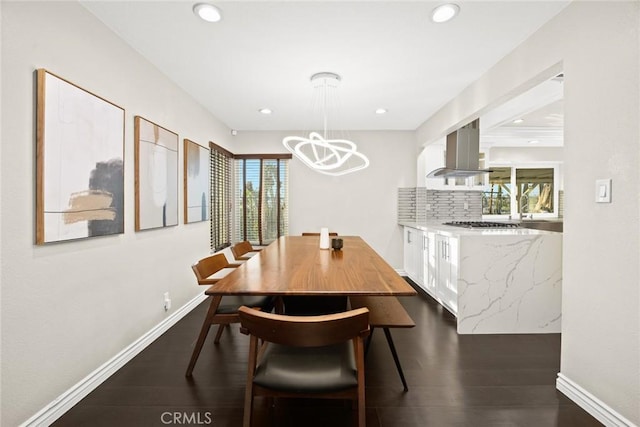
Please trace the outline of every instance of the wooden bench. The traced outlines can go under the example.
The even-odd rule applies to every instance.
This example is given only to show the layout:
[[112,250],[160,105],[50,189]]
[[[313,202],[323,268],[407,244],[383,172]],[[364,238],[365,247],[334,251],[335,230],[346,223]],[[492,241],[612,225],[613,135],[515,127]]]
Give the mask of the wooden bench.
[[391,351],[398,372],[404,387],[404,391],[408,391],[408,388],[389,328],[410,328],[415,326],[415,322],[411,318],[397,298],[392,296],[351,296],[349,300],[352,309],[365,307],[369,309],[369,314],[370,334],[367,340],[365,348],[365,355],[367,354],[374,331],[376,327],[383,328],[387,342]]

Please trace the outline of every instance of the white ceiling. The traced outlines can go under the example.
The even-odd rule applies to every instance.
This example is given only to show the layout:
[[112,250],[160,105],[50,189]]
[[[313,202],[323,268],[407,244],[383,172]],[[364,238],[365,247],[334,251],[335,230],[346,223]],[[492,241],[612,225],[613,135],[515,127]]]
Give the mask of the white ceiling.
[[[457,1],[462,10],[456,19],[446,24],[434,24],[429,18],[431,10],[442,2],[424,1],[214,1],[224,15],[219,23],[206,23],[192,14],[193,1],[82,1],[84,6],[177,84],[231,128],[238,130],[287,130],[308,129],[312,89],[308,78],[318,71],[333,71],[343,76],[339,91],[341,116],[339,126],[354,130],[414,130],[435,112],[567,5],[569,1]],[[273,112],[269,117],[257,112],[262,107],[272,108]],[[376,115],[374,111],[381,107],[389,110],[386,115]]]
[[[486,148],[495,146],[524,147],[562,147],[564,140],[563,134],[564,122],[563,100],[564,94],[564,78],[557,76],[538,85],[501,105],[480,118],[480,142],[482,147]],[[516,119],[522,120],[522,122],[514,123]]]

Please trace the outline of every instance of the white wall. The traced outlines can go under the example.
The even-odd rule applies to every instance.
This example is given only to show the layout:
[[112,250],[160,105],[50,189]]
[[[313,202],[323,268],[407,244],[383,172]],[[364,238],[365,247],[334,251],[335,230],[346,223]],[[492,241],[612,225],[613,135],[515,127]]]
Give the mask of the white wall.
[[[413,132],[387,131],[366,132],[351,131],[348,136],[358,145],[358,150],[369,158],[370,166],[364,170],[338,177],[332,177],[315,172],[294,157],[290,164],[290,235],[297,235],[304,231],[318,231],[325,226],[343,235],[359,235],[394,268],[401,269],[403,264],[402,230],[397,224],[397,188],[415,186],[416,166],[415,137]],[[301,134],[298,132],[239,132],[234,141],[237,153],[282,153],[286,151],[281,142],[284,136]]]
[[552,162],[557,163],[564,161],[563,148],[559,147],[542,147],[538,148],[522,147],[491,147],[488,154],[489,164],[498,163],[510,162],[514,164],[523,163]]
[[[428,143],[525,89],[561,71],[565,73],[564,108],[565,112],[564,161],[565,218],[563,253],[563,319],[561,361],[561,374],[573,384],[586,390],[618,414],[634,424],[640,424],[640,262],[639,180],[640,116],[640,2],[574,2],[419,128],[419,143]],[[595,179],[613,178],[613,204],[594,204]]]
[[[181,209],[178,227],[134,233],[134,208],[133,115],[141,115],[179,134],[181,143],[185,137],[206,145],[210,139],[232,150],[229,129],[192,100],[78,4],[66,2],[2,2],[1,6],[2,24],[2,95],[1,186],[2,220],[1,226],[2,336],[2,426],[14,426],[24,421],[201,292],[188,266],[196,259],[209,253],[209,223],[183,225]],[[125,108],[125,234],[43,246],[34,246],[35,213],[35,123],[34,70],[41,66]],[[170,291],[174,309],[164,313],[163,294]]]
[[[0,242],[3,242],[2,233],[3,216],[2,213],[2,181],[3,183],[2,173],[0,173]],[[0,310],[2,307],[2,287],[3,289],[2,280],[2,244],[0,244]],[[2,365],[2,317],[0,312],[0,368]],[[2,114],[4,102],[0,99],[0,139],[3,136],[2,131],[3,127],[2,126],[3,121],[2,118]],[[3,74],[2,67],[0,67],[0,97],[3,91]],[[1,402],[3,401],[2,390],[3,389],[1,381],[2,377],[1,368],[0,369],[0,412],[1,410]],[[2,33],[2,8],[0,4],[0,36]],[[1,143],[4,139],[0,140],[0,165],[2,165],[2,145]],[[0,62],[2,59],[2,44],[0,40]],[[0,423],[1,425],[1,418]]]

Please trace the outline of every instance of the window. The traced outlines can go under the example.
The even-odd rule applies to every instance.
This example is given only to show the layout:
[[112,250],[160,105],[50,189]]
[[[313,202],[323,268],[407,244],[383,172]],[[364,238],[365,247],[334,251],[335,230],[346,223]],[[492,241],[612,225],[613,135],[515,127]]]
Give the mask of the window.
[[492,168],[493,172],[489,172],[489,179],[488,190],[483,193],[483,215],[500,215],[504,214],[511,215],[511,196],[512,192],[511,179],[511,168],[507,167],[501,168]]
[[279,237],[288,234],[288,160],[292,157],[289,155],[237,155],[235,162],[235,237],[237,241],[247,240],[253,244],[262,245],[270,243]]
[[211,225],[210,229],[211,239],[211,249],[215,251],[223,249],[231,244],[232,192],[231,185],[231,161],[234,155],[223,148],[216,145],[210,142],[210,175],[211,183],[210,187],[211,205]]
[[554,200],[557,198],[555,182],[556,173],[554,167],[532,168],[492,167],[493,172],[489,173],[487,189],[483,192],[483,215],[509,215],[513,217],[524,216],[535,214],[542,216],[557,216]]
[[517,206],[517,213],[527,214],[534,213],[553,213],[554,209],[553,198],[554,200],[553,184],[554,170],[551,168],[539,168],[535,169],[516,169]]

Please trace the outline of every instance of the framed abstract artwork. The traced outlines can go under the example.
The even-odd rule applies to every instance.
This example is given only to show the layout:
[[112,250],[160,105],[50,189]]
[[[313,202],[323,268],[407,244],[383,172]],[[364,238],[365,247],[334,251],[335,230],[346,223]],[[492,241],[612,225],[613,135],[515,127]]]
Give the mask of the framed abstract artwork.
[[125,110],[118,106],[44,69],[37,69],[36,191],[36,244],[40,244],[124,233],[124,126]]
[[139,116],[134,117],[135,125],[134,151],[135,155],[135,231],[174,226],[178,224],[178,148],[179,142],[178,135],[158,125]]
[[209,175],[210,153],[209,149],[187,139],[184,139],[184,223],[191,223],[209,220],[210,216],[209,191]]

